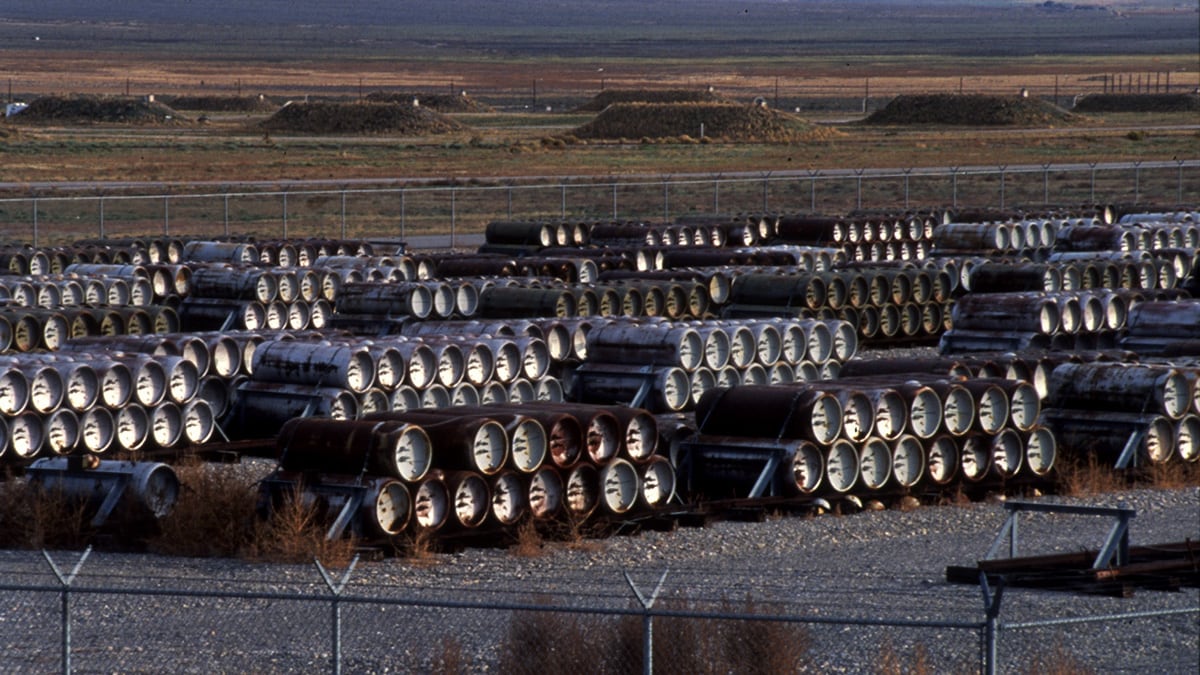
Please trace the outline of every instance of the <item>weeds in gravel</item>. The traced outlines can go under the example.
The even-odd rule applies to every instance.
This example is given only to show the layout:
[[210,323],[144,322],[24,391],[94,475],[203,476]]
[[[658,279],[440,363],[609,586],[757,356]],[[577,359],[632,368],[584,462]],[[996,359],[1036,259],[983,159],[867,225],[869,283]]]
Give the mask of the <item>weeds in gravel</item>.
[[901,654],[891,642],[887,641],[882,644],[880,648],[879,660],[875,672],[879,675],[932,675],[937,671],[930,662],[928,651],[924,645],[920,644],[916,645],[909,656]]
[[1050,649],[1040,651],[1020,672],[1026,675],[1092,675],[1097,672],[1060,643],[1056,642]]
[[517,528],[514,545],[509,548],[518,557],[537,557],[545,553],[545,541],[538,529],[534,520],[530,518],[523,521]]
[[327,567],[344,567],[350,563],[358,543],[354,538],[327,539],[323,519],[316,506],[306,501],[300,493],[296,492],[284,496],[274,507],[266,520],[254,520],[252,539],[245,549],[246,557],[257,560],[292,563],[309,562],[315,558]]
[[90,527],[86,505],[80,501],[66,498],[61,492],[43,490],[33,486],[22,480],[16,480],[7,475],[0,485],[0,547],[37,549],[44,548],[58,548],[75,549],[82,548],[88,544],[93,533]]
[[[752,619],[732,620],[707,618],[659,617],[653,623],[653,659],[656,666],[670,672],[705,674],[728,673],[770,673],[799,672],[806,666],[812,642],[807,630],[798,624]],[[558,613],[549,608],[545,611],[528,610],[514,613],[506,639],[500,646],[500,672],[570,672],[621,673],[641,671],[645,631],[642,616],[630,615],[618,619]],[[758,611],[752,602],[726,603],[720,612],[753,615]],[[700,611],[687,600],[663,600],[662,608],[683,611]]]
[[455,636],[442,638],[439,653],[434,657],[428,672],[432,675],[458,675],[476,671],[462,644]]
[[240,555],[253,540],[256,491],[253,481],[243,475],[223,470],[226,467],[202,464],[185,464],[175,469],[181,485],[179,497],[172,512],[161,521],[161,534],[151,545],[152,549],[162,554],[203,557],[232,557]]
[[436,563],[437,559],[436,555],[439,551],[435,532],[427,528],[416,528],[410,534],[407,540],[407,545],[402,548],[406,558],[410,563],[422,566],[430,566]]

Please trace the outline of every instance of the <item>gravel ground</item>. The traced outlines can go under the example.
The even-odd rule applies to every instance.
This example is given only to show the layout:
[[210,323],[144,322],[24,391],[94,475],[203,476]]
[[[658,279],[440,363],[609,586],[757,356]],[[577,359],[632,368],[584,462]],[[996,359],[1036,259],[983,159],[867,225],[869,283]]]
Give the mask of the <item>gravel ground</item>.
[[[341,607],[343,668],[348,672],[408,672],[426,670],[447,636],[453,636],[471,659],[470,671],[498,671],[497,651],[516,604],[625,610],[638,606],[626,577],[647,596],[662,578],[661,599],[684,602],[697,611],[721,611],[749,600],[757,613],[842,623],[806,625],[811,644],[806,672],[860,672],[874,670],[887,650],[910,662],[921,649],[936,673],[977,669],[981,643],[977,631],[950,627],[879,627],[851,625],[844,620],[978,624],[985,615],[979,587],[945,582],[946,565],[971,565],[984,554],[1007,516],[996,501],[850,515],[792,516],[627,534],[570,545],[552,543],[541,555],[527,557],[499,548],[474,548],[437,555],[424,564],[394,557],[360,563],[351,575]],[[314,566],[270,565],[99,552],[89,556],[75,582],[76,588],[187,590],[191,594],[146,596],[82,593],[71,594],[72,667],[79,672],[290,672],[328,669],[332,657],[330,595]],[[1200,665],[1200,613],[1166,617],[1128,618],[1098,623],[1001,630],[999,672],[1036,672],[1036,657],[1060,648],[1096,672],[1195,673]],[[0,672],[42,672],[60,668],[60,598],[59,593],[0,590]],[[1126,599],[1021,589],[1004,593],[1001,622],[1200,608],[1200,590],[1189,588],[1177,593],[1143,590]],[[1200,488],[1137,491],[1080,499],[1041,498],[1111,507],[1123,502],[1138,512],[1130,527],[1132,545],[1200,538]],[[1022,555],[1098,548],[1111,523],[1100,518],[1029,513],[1021,518]],[[0,551],[0,578],[9,585],[50,586],[57,584],[40,552]],[[294,594],[308,599],[201,597],[206,592]],[[636,671],[636,648],[613,641],[613,650],[628,650],[626,671]],[[51,556],[68,572],[79,554],[58,551]],[[543,630],[546,651],[560,639],[552,624]],[[594,617],[598,631],[611,630],[613,618]],[[554,621],[566,626],[571,615],[554,614]],[[657,672],[677,672],[660,661]],[[493,604],[501,609],[454,606]]]

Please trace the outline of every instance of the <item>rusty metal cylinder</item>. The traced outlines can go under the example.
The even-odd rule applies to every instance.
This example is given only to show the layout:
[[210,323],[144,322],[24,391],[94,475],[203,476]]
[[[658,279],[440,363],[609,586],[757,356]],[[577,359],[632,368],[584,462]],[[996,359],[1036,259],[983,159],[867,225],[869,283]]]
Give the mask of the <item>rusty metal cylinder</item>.
[[564,318],[576,316],[576,303],[574,297],[569,291],[551,288],[530,288],[493,286],[480,293],[478,316],[489,318],[551,317]]
[[1061,323],[1058,308],[1053,300],[1041,296],[1006,294],[970,294],[957,299],[952,314],[954,329],[1006,331],[1028,331],[1048,335],[1058,332]]
[[518,522],[528,511],[528,495],[520,475],[514,471],[503,471],[489,478],[489,483],[491,495],[491,516],[500,526],[511,526]]
[[452,524],[459,529],[475,529],[485,522],[490,511],[491,497],[491,489],[486,479],[478,473],[469,471],[448,471],[443,476],[451,504],[450,515]]
[[390,317],[401,316],[409,316],[421,319],[428,317],[433,309],[433,295],[425,285],[414,282],[402,283],[380,282],[344,283],[338,291],[334,305],[336,311],[340,313],[378,315]]
[[181,260],[199,262],[222,262],[245,263],[253,264],[259,262],[259,252],[256,245],[249,243],[206,241],[190,241],[184,244],[181,253]]
[[193,269],[190,281],[190,295],[194,297],[221,298],[240,300],[253,300],[265,304],[270,303],[279,297],[279,285],[275,276],[257,267],[238,268],[222,266],[206,266]]
[[615,322],[594,327],[587,335],[588,361],[643,365],[647,363],[676,366],[688,371],[694,370],[704,362],[704,340],[696,330],[685,326]]
[[990,262],[973,267],[970,273],[968,287],[972,293],[1004,293],[1029,291],[1052,292],[1060,290],[1063,285],[1061,272],[1057,266],[1048,264],[1030,263],[1014,264]]
[[1114,462],[1128,450],[1132,450],[1134,461],[1155,464],[1167,463],[1174,453],[1175,425],[1169,418],[1158,414],[1058,408],[1048,408],[1043,411],[1043,423],[1053,431],[1057,440],[1059,453],[1079,458],[1094,456],[1104,462]]
[[657,412],[682,411],[692,406],[690,378],[684,369],[672,366],[642,366],[623,364],[596,364],[588,362],[576,369],[572,375],[574,398],[586,403],[628,403],[638,398],[645,389],[646,395],[639,406]]
[[523,479],[525,498],[530,516],[538,520],[546,520],[558,516],[564,508],[565,500],[565,488],[562,476],[557,469],[551,466],[544,466]]
[[490,416],[455,414],[443,409],[378,412],[365,416],[364,420],[377,421],[394,421],[420,425],[429,439],[432,450],[431,464],[434,468],[474,471],[487,476],[493,475],[501,471],[509,460],[511,444],[510,436],[505,424]]
[[276,450],[282,469],[296,471],[315,471],[356,475],[364,473],[389,476],[414,483],[424,478],[431,466],[435,447],[431,439],[421,426],[408,422],[381,420],[335,420],[320,418],[294,418],[285,423],[276,437]]
[[366,348],[302,340],[270,340],[262,343],[256,348],[253,359],[253,372],[256,380],[341,387],[360,393],[367,390],[374,382],[374,362]]
[[1120,363],[1066,363],[1056,367],[1050,376],[1048,405],[1053,407],[1094,409],[1161,414],[1176,421],[1192,409],[1193,393],[1191,382],[1177,369],[1165,366],[1124,364]]
[[743,386],[730,389],[715,389],[705,393],[696,407],[697,426],[701,433],[712,435],[737,435],[749,430],[761,436],[779,438],[806,439],[822,444],[831,444],[841,433],[843,412],[836,396],[828,392],[798,384],[789,386]]

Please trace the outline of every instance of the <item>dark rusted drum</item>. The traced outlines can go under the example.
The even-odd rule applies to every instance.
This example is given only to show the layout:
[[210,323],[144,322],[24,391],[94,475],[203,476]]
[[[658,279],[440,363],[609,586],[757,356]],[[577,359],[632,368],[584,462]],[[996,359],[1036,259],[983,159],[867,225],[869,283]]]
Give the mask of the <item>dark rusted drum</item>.
[[1176,424],[1163,415],[1112,411],[1053,408],[1043,410],[1043,421],[1054,433],[1058,443],[1059,454],[1070,454],[1081,458],[1093,455],[1105,462],[1115,462],[1127,449],[1132,442],[1135,461],[1159,464],[1168,462],[1175,451]]
[[116,422],[112,413],[106,408],[96,407],[82,413],[79,420],[80,428],[79,446],[88,453],[98,455],[105,453],[111,448],[115,440],[116,432]]
[[431,532],[441,529],[448,520],[450,508],[450,495],[446,484],[443,478],[439,476],[429,476],[419,482],[413,495],[413,522],[418,529]]
[[1054,469],[1057,456],[1057,440],[1055,434],[1047,427],[1040,425],[1036,425],[1027,431],[1023,441],[1025,452],[1025,466],[1029,472],[1038,477],[1047,477]]
[[882,489],[891,481],[892,469],[892,447],[885,441],[877,437],[872,437],[865,440],[859,447],[859,474],[858,483],[861,488],[870,491],[877,491]]
[[116,429],[116,441],[120,450],[133,451],[140,450],[146,443],[149,438],[150,430],[150,417],[145,408],[138,404],[130,403],[117,410],[115,415]]
[[594,327],[587,335],[588,360],[639,365],[650,363],[677,366],[691,372],[702,364],[704,355],[703,339],[695,329],[683,326],[674,327],[667,324],[651,324],[616,322]]
[[68,409],[58,409],[43,418],[43,449],[55,455],[63,455],[71,453],[76,447],[79,441],[80,427],[78,418],[74,412]]
[[822,444],[832,443],[841,433],[842,409],[835,395],[801,385],[784,387],[764,386],[743,386],[730,389],[715,389],[706,393],[695,408],[698,428],[703,434],[729,436],[742,434],[747,429],[754,429],[757,435],[778,438],[807,439]]
[[1023,467],[1025,449],[1022,438],[1018,432],[1011,428],[1005,428],[992,437],[990,446],[991,458],[990,471],[997,477],[1003,480],[1013,479]]
[[1164,366],[1138,365],[1115,363],[1068,363],[1057,366],[1051,374],[1048,405],[1056,407],[1078,407],[1119,411],[1142,411],[1162,414],[1173,420],[1178,420],[1192,408],[1193,398],[1191,383],[1176,369]]
[[1176,454],[1180,460],[1190,463],[1195,462],[1200,458],[1200,416],[1189,413],[1177,422],[1174,442]]
[[451,499],[453,523],[456,527],[464,529],[474,529],[484,523],[490,511],[491,493],[489,484],[480,474],[472,472],[446,472],[444,480]]
[[601,505],[612,514],[619,515],[627,513],[637,504],[641,491],[640,477],[637,470],[631,462],[618,458],[611,461],[600,467]]
[[503,526],[511,526],[520,520],[528,510],[527,494],[520,475],[512,471],[504,471],[490,478],[491,498],[491,514],[494,520]]
[[567,474],[566,481],[566,497],[565,501],[568,512],[573,518],[584,519],[592,515],[600,504],[600,484],[599,471],[595,465],[587,463],[580,463],[570,469]]
[[925,448],[915,436],[905,434],[898,437],[890,444],[891,460],[891,475],[898,486],[907,490],[915,487],[925,478],[926,464],[927,459]]
[[1058,332],[1061,323],[1058,308],[1054,301],[1045,297],[1007,294],[970,294],[958,299],[952,312],[952,319],[955,329],[1010,331],[1028,331],[1048,335]]
[[486,475],[493,475],[499,472],[509,460],[511,439],[504,423],[490,416],[478,415],[465,416],[460,413],[441,409],[437,410],[394,411],[373,414],[365,418],[371,420],[391,420],[418,424],[424,429],[433,449],[432,464],[435,468],[470,470]]
[[858,449],[851,443],[843,439],[837,439],[825,451],[825,469],[826,485],[836,493],[847,493],[854,487],[858,480],[860,471]]
[[281,467],[287,470],[356,474],[363,472],[389,476],[411,482],[420,481],[430,469],[435,448],[429,435],[418,424],[384,420],[334,420],[319,418],[295,418],[285,423],[277,436],[276,447]]
[[524,483],[526,499],[530,515],[536,519],[543,520],[556,517],[563,510],[565,493],[562,476],[553,466],[543,466],[525,478]]
[[648,462],[638,468],[640,474],[639,489],[640,504],[646,508],[655,509],[665,506],[674,498],[676,490],[676,477],[674,468],[669,460],[662,456],[655,456],[650,458]]
[[355,392],[360,393],[368,389],[374,381],[374,363],[368,351],[362,347],[296,340],[275,340],[261,343],[255,351],[253,362],[253,371],[257,380],[328,386],[340,386]]

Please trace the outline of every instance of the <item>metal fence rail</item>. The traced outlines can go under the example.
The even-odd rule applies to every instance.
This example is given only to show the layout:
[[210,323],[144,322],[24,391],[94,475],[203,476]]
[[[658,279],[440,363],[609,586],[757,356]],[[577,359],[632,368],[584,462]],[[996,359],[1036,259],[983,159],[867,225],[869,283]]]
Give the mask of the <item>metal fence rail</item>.
[[669,174],[600,179],[590,176],[448,179],[281,181],[229,184],[200,183],[36,184],[21,186],[22,195],[0,199],[0,241],[53,245],[85,238],[250,236],[280,238],[339,236],[345,238],[433,236],[453,247],[462,237],[479,236],[487,222],[499,219],[550,220],[669,220],[687,214],[729,214],[741,212],[808,212],[839,213],[857,209],[996,207],[1035,209],[1055,206],[1106,203],[1169,207],[1200,203],[1200,159],[1153,162],[837,169],[721,174]]
[[1036,616],[1028,620],[1003,621],[998,600],[979,607],[973,618],[942,610],[898,616],[854,614],[849,605],[832,614],[791,604],[693,606],[670,599],[662,588],[673,572],[665,571],[655,580],[640,569],[638,582],[627,572],[612,584],[604,600],[544,589],[522,592],[517,599],[380,589],[368,584],[347,589],[356,565],[334,574],[317,563],[318,579],[297,584],[295,590],[262,590],[268,583],[235,584],[228,579],[199,580],[208,587],[188,587],[184,580],[126,575],[89,577],[87,584],[78,581],[88,556],[86,550],[66,572],[49,553],[43,552],[54,581],[47,584],[42,576],[0,584],[0,668],[8,672],[138,671],[142,672],[285,671],[374,672],[395,669],[423,672],[544,672],[585,665],[589,672],[687,672],[689,659],[729,660],[752,659],[760,667],[795,672],[796,666],[861,669],[892,657],[908,664],[919,658],[936,672],[972,670],[993,673],[1024,663],[1038,646],[1025,631],[1081,623],[1110,622],[1126,624],[1143,619],[1181,620],[1194,625],[1200,606],[1086,616]]

